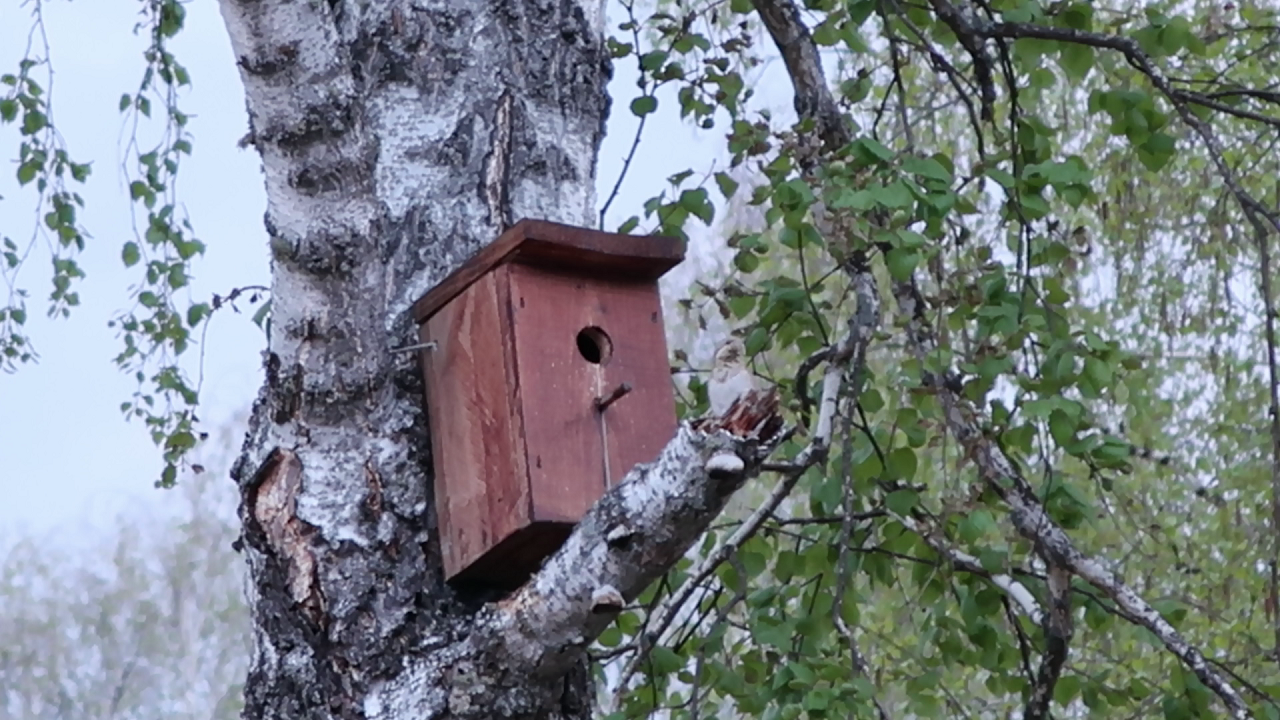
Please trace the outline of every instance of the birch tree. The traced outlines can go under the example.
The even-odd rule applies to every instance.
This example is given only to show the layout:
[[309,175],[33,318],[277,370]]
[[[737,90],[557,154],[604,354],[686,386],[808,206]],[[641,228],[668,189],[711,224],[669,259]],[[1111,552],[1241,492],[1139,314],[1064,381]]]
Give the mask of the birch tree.
[[[1232,445],[1245,467],[1235,487],[1158,478],[1173,508],[1142,506],[1166,522],[1205,494],[1224,504],[1261,496],[1280,509],[1280,432],[1272,255],[1280,218],[1268,196],[1276,96],[1262,73],[1275,54],[1273,9],[1145,4],[1139,13],[1086,3],[753,1],[621,3],[624,19],[607,33],[599,2],[456,3],[223,0],[221,6],[246,91],[250,145],[262,156],[273,272],[265,378],[236,469],[255,647],[245,693],[246,717],[587,717],[595,706],[587,650],[599,638],[615,711],[633,717],[729,712],[777,717],[1021,714],[1029,718],[1096,712],[1170,716],[1275,714],[1274,673],[1261,642],[1231,654],[1230,629],[1256,634],[1259,622],[1185,627],[1186,607],[1208,594],[1179,589],[1179,608],[1158,601],[1170,583],[1126,573],[1125,557],[1107,552],[1108,514],[1131,506],[1110,493],[1154,453],[1121,427],[1135,415],[1134,395],[1172,392],[1144,387],[1141,306],[1126,315],[1098,305],[1087,286],[1106,272],[1089,254],[1116,260],[1129,282],[1162,283],[1215,338],[1244,326],[1232,356],[1253,354],[1260,372],[1229,374],[1248,389],[1245,417],[1264,432]],[[603,497],[529,583],[503,598],[461,594],[442,581],[420,384],[408,306],[502,230],[524,216],[592,226],[596,153],[610,105],[605,89],[611,59],[636,63],[642,81],[625,108],[639,117],[673,111],[725,139],[730,164],[748,174],[689,168],[619,229],[686,236],[690,221],[709,223],[736,193],[763,210],[763,226],[730,236],[737,275],[693,293],[743,332],[746,353],[782,387],[782,408],[766,393],[711,416],[702,380],[685,383],[684,421],[664,452]],[[202,247],[181,218],[172,180],[191,144],[176,92],[188,79],[167,43],[183,26],[181,3],[147,0],[148,70],[121,110],[149,116],[157,99],[170,132],[155,150],[139,151],[130,192],[146,214],[144,241],[124,243],[122,260],[143,270],[138,309],[120,316],[126,346],[119,359],[145,386],[127,407],[167,450],[167,481],[196,440],[195,393],[174,360],[224,298],[179,309],[173,296]],[[86,172],[53,133],[33,61],[12,74],[0,118],[21,122],[18,179],[36,186],[55,245],[53,312],[75,306],[78,182]],[[1251,288],[1248,307],[1224,312],[1218,296],[1189,298],[1175,281],[1132,262],[1124,233],[1136,232],[1132,198],[1147,184],[1186,202],[1146,205],[1149,214],[1183,219],[1158,240],[1179,248],[1194,224],[1219,233],[1193,245]],[[1249,576],[1250,598],[1271,597],[1266,623],[1278,629],[1275,519],[1242,502],[1236,516],[1260,538],[1249,552],[1221,543],[1201,558],[1273,567],[1270,585]],[[752,72],[776,57],[795,95],[791,117],[753,106]],[[733,526],[704,534],[734,491],[766,469],[772,484]],[[5,310],[9,362],[28,360],[21,297]],[[1174,543],[1212,545],[1203,522],[1176,521]],[[1158,173],[1199,181],[1199,195]]]

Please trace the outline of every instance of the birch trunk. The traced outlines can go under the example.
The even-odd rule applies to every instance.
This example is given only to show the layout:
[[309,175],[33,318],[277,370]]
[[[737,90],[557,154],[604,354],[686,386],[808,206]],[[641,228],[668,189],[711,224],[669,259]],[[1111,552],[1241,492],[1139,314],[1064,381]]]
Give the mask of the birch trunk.
[[[412,302],[514,221],[526,216],[588,226],[594,214],[594,165],[609,103],[605,88],[611,69],[603,43],[603,8],[599,0],[222,0],[221,7],[246,89],[251,141],[261,155],[269,203],[265,219],[272,249],[273,302],[265,378],[234,478],[240,486],[243,533],[237,544],[247,558],[256,650],[246,688],[245,718],[453,716],[588,717],[591,689],[581,652],[555,676],[519,677],[477,664],[463,647],[485,598],[459,598],[443,583],[431,488],[429,440],[416,355],[392,350],[416,341],[408,309]],[[504,696],[489,687],[503,674]]]

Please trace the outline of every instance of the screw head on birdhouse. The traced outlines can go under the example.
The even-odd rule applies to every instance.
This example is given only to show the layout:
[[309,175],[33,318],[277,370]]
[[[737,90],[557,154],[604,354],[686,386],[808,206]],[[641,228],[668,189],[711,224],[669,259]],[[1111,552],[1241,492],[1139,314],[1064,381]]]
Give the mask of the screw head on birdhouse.
[[431,433],[436,507],[446,579],[509,589],[518,586],[561,544],[583,514],[636,464],[654,460],[676,431],[676,413],[657,279],[683,259],[683,243],[667,237],[618,235],[542,221],[520,221],[420,299],[413,308],[419,327]]

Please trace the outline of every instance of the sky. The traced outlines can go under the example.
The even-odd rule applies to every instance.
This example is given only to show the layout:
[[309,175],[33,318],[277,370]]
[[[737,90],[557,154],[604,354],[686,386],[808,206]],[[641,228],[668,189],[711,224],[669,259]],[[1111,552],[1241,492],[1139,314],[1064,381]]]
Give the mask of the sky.
[[[123,345],[107,321],[128,304],[128,289],[136,276],[120,261],[120,248],[133,234],[126,183],[122,174],[126,136],[118,106],[121,94],[137,87],[143,68],[143,39],[133,34],[138,3],[47,0],[42,6],[54,72],[52,116],[75,160],[93,163],[81,217],[91,236],[79,262],[88,275],[77,287],[82,302],[69,319],[48,320],[44,315],[50,275],[47,255],[33,254],[18,282],[30,291],[28,329],[40,355],[39,363],[21,366],[16,374],[0,374],[0,538],[31,533],[74,537],[81,529],[108,524],[124,511],[169,502],[152,484],[164,464],[141,423],[126,421],[118,408],[137,388],[111,361]],[[179,102],[190,115],[195,150],[179,174],[180,200],[207,252],[195,264],[189,298],[202,302],[239,286],[271,284],[262,219],[266,204],[257,155],[236,145],[247,129],[242,87],[215,0],[193,0],[173,52],[190,72],[192,83]],[[250,320],[252,309],[239,315],[223,311],[214,316],[202,345],[187,353],[185,365],[194,378],[203,353],[200,418],[211,432],[243,416],[257,391],[265,336]],[[699,135],[670,111],[675,99],[668,97],[646,126],[646,139],[660,138],[662,152],[645,151],[643,144],[609,213],[609,230],[640,208],[644,200],[665,186],[665,177],[686,167],[707,168],[721,154],[723,130]],[[614,184],[636,126],[627,108],[637,92],[633,62],[622,61],[615,67],[613,112],[600,156],[597,185],[602,202]],[[16,184],[17,126],[0,125],[0,232],[21,244],[30,239],[35,225],[34,192]],[[0,73],[14,72],[27,44],[33,4],[0,0]],[[711,240],[702,232],[690,248]],[[774,88],[789,96],[788,85]]]

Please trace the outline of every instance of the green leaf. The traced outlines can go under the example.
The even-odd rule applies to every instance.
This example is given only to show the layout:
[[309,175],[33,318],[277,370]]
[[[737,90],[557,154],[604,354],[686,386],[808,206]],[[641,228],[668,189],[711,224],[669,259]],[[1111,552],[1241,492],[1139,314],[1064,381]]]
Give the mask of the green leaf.
[[20,185],[25,185],[31,182],[35,177],[38,171],[42,168],[42,164],[33,160],[29,160],[19,165],[17,172],[17,178]]
[[658,70],[665,62],[668,56],[667,51],[655,50],[642,55],[640,59],[640,65],[643,70],[651,72]]
[[171,266],[167,275],[167,282],[170,288],[177,289],[186,286],[188,282],[184,267],[181,263],[176,263]]
[[611,58],[617,59],[628,56],[633,51],[634,47],[631,43],[622,42],[613,37],[606,37],[606,44],[610,52]]
[[140,251],[138,245],[132,241],[128,241],[123,245],[121,256],[123,262],[126,267],[131,267],[138,263],[140,259]]
[[890,452],[886,459],[887,466],[886,468],[889,479],[909,481],[914,478],[917,468],[917,457],[915,451],[908,447],[901,447]]
[[908,516],[917,504],[919,500],[918,493],[910,489],[899,489],[888,494],[885,499],[885,505],[892,512],[900,516]]
[[687,32],[679,37],[672,45],[672,49],[677,52],[683,54],[691,52],[695,48],[699,49],[705,52],[710,49],[710,42],[702,35],[698,33],[691,33]]
[[749,578],[757,577],[767,568],[768,560],[763,551],[766,547],[764,542],[757,537],[747,542],[739,552],[738,557],[747,573]]
[[1155,132],[1150,135],[1138,149],[1139,159],[1146,168],[1152,172],[1157,172],[1163,168],[1173,156],[1176,150],[1176,138],[1162,132]]
[[656,97],[647,95],[635,98],[632,102],[630,107],[633,114],[640,118],[656,111],[658,102]]
[[883,408],[885,404],[881,394],[876,388],[867,388],[863,393],[859,399],[859,404],[864,412],[870,413],[874,413]]
[[996,167],[986,167],[983,172],[986,176],[994,180],[1006,189],[1011,189],[1015,187],[1017,182],[1013,175],[1008,172]]
[[920,256],[918,252],[904,248],[892,248],[886,255],[886,264],[893,278],[898,281],[905,281],[910,278],[919,262]]
[[714,218],[714,205],[710,202],[707,190],[703,188],[694,188],[682,192],[678,201],[679,205],[691,214],[700,219],[709,226]]
[[168,437],[165,443],[165,448],[171,450],[185,450],[194,447],[196,443],[196,438],[191,432],[185,431],[180,431],[172,434]]
[[1050,414],[1049,421],[1050,431],[1054,439],[1060,446],[1068,444],[1073,438],[1077,428],[1076,421],[1062,409],[1054,409]]
[[1094,51],[1092,47],[1086,45],[1073,43],[1064,43],[1060,52],[1060,62],[1069,79],[1079,81],[1086,77],[1094,65]]
[[197,327],[202,320],[210,315],[211,309],[209,305],[205,303],[195,303],[188,308],[187,313],[187,322],[190,327]]
[[897,156],[894,152],[873,138],[865,136],[854,141],[855,148],[862,150],[865,154],[882,162],[887,162],[892,160]]
[[43,129],[47,126],[47,119],[45,115],[38,111],[30,110],[24,114],[21,133],[25,135],[33,135]]
[[875,199],[881,204],[889,208],[910,208],[914,201],[910,188],[902,181],[898,180],[880,188],[875,188],[871,191]]
[[937,160],[933,158],[922,158],[911,156],[903,160],[902,169],[907,172],[924,177],[949,183],[952,179],[951,173]]
[[677,654],[669,648],[661,645],[656,645],[651,649],[650,658],[655,673],[661,675],[669,674],[679,669],[685,665],[684,660]]
[[744,250],[737,253],[734,258],[734,264],[737,269],[745,273],[753,273],[759,267],[760,263],[759,257],[753,252],[748,250]]
[[831,15],[813,30],[812,38],[814,43],[822,47],[828,47],[833,46],[840,41],[840,36],[838,32],[838,20],[837,16]]
[[611,648],[618,646],[622,640],[622,632],[616,627],[611,626],[602,632],[596,641],[602,646]]
[[969,543],[977,542],[989,531],[995,528],[996,524],[992,515],[987,509],[978,508],[969,512],[963,517],[958,525],[957,530],[960,540]]
[[252,318],[253,323],[265,331],[269,330],[269,318],[271,307],[271,301],[267,300],[255,313]]
[[640,220],[638,216],[632,216],[619,227],[617,231],[620,234],[630,234],[639,224]]
[[714,177],[723,197],[727,200],[731,198],[740,184],[725,172],[717,172]]
[[1020,3],[1011,3],[1012,7],[1004,10],[1001,14],[1003,20],[1007,22],[1016,23],[1030,23],[1035,21],[1041,17],[1043,12],[1035,2],[1022,2]]
[[1062,11],[1059,16],[1062,22],[1066,27],[1078,30],[1089,31],[1093,30],[1093,6],[1088,2],[1077,2]]

